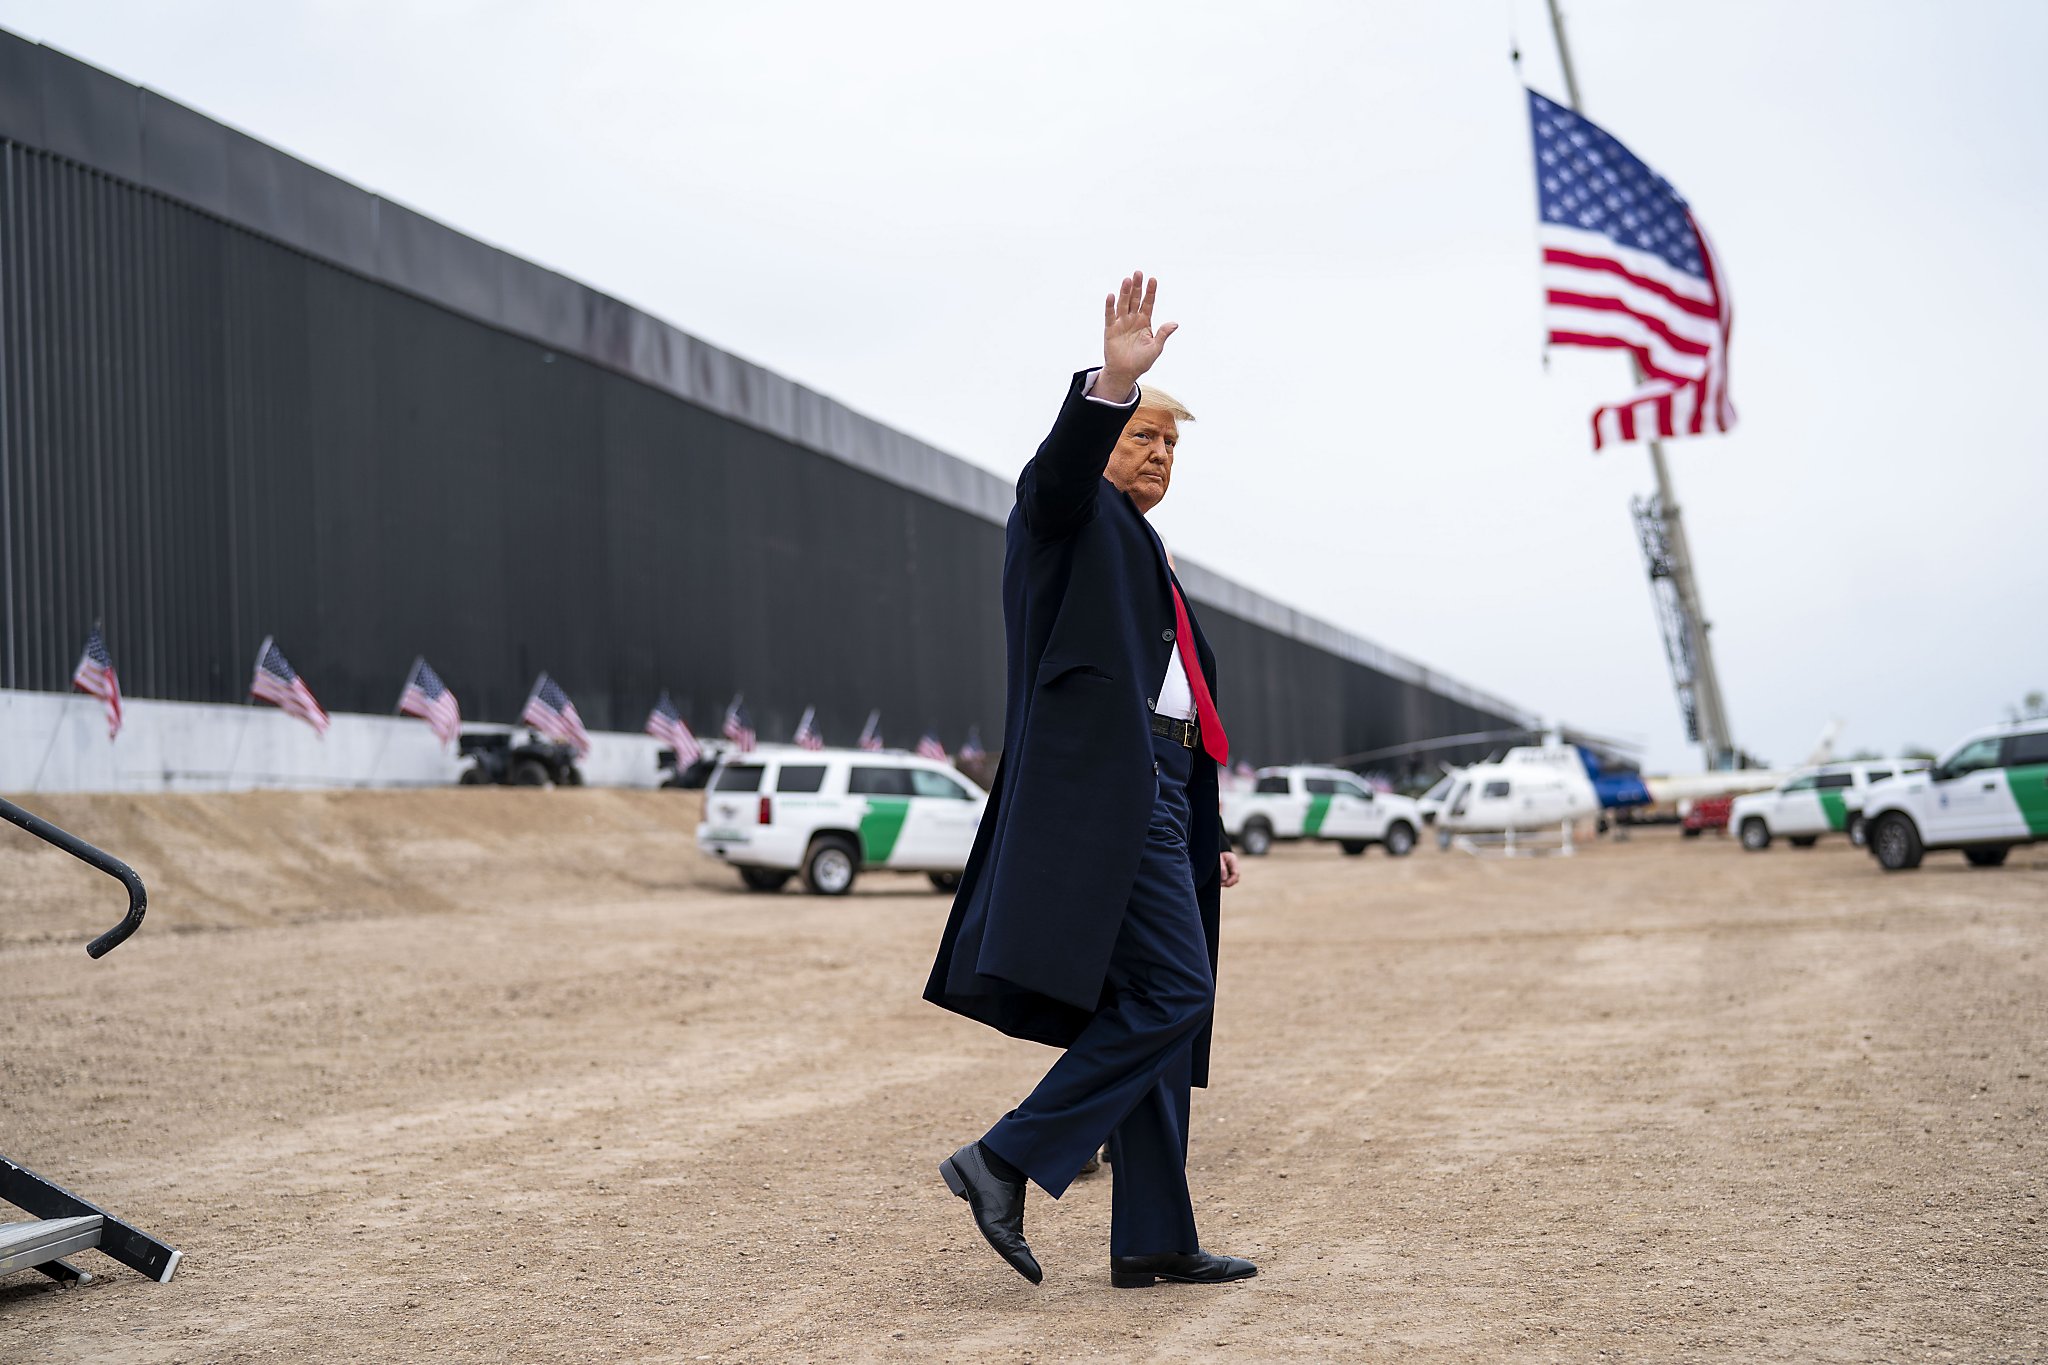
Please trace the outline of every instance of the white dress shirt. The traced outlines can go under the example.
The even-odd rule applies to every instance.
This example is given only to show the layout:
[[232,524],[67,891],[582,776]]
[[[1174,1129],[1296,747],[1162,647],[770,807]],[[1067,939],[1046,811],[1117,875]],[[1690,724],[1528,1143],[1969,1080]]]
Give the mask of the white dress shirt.
[[[1193,720],[1196,716],[1196,709],[1183,662],[1179,644],[1178,640],[1171,651],[1164,676],[1159,684],[1153,708],[1157,714],[1176,720]],[[1084,396],[1088,401],[1135,410],[1140,397],[1140,390],[1135,384],[1127,400],[1117,403],[1097,396],[1091,391],[1100,372],[1099,368],[1089,372],[1084,379]]]

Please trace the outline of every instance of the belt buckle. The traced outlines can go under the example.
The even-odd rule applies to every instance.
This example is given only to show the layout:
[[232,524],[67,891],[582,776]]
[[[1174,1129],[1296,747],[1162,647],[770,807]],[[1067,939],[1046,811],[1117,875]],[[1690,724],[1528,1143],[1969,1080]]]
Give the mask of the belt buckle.
[[1196,723],[1189,721],[1182,721],[1176,735],[1183,748],[1191,750],[1195,747],[1195,739]]

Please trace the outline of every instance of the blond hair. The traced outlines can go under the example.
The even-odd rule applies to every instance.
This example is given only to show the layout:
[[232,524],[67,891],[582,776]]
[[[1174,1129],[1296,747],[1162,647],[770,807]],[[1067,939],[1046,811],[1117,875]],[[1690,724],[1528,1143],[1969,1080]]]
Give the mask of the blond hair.
[[1163,411],[1179,422],[1190,422],[1195,420],[1194,415],[1174,397],[1162,389],[1153,386],[1141,385],[1138,408]]

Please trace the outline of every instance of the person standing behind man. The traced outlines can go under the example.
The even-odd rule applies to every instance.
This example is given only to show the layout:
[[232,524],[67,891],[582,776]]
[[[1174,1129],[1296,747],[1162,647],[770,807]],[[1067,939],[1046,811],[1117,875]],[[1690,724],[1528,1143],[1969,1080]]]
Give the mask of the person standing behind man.
[[1169,490],[1183,408],[1164,393],[1139,387],[1177,325],[1152,326],[1158,285],[1135,272],[1106,300],[1102,366],[1075,375],[1052,430],[1021,474],[1006,532],[1003,595],[1008,663],[1004,755],[925,990],[925,999],[1005,1032],[1066,1049],[1036,1088],[986,1133],[941,1162],[941,1175],[992,1247],[1033,1284],[1044,1275],[1022,1232],[1026,1178],[1056,1199],[1106,1140],[1113,1157],[1111,1284],[1222,1283],[1256,1274],[1251,1262],[1201,1250],[1185,1176],[1190,1085],[1206,1085],[1218,934],[1218,885],[1236,873],[1219,844],[1217,771],[1229,747],[1214,701],[1216,665],[1147,516]]

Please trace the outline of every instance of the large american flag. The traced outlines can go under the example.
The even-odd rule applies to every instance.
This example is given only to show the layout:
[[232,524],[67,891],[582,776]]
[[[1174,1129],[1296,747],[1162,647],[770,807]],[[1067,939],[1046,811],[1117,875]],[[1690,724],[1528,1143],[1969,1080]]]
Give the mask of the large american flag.
[[521,712],[521,720],[550,740],[570,746],[578,756],[586,755],[591,747],[589,735],[573,703],[561,687],[544,670],[539,676]]
[[879,726],[879,709],[871,711],[857,742],[858,746],[862,751],[879,752],[884,748]]
[[1728,431],[1736,420],[1726,389],[1732,312],[1719,262],[1703,229],[1675,189],[1605,130],[1571,110],[1530,91],[1528,96],[1533,138],[1546,318],[1550,345],[1626,350],[1639,365],[1641,384],[1630,397],[1596,408],[1592,420],[1595,451],[1610,440],[1629,441]]
[[444,746],[455,741],[460,731],[461,719],[457,698],[426,661],[421,657],[416,660],[400,698],[398,711],[424,719]]
[[808,707],[800,719],[793,738],[797,745],[808,750],[821,750],[824,746],[822,736],[815,724],[815,707]]
[[102,703],[108,721],[110,741],[118,736],[123,724],[121,691],[112,661],[99,627],[95,625],[90,632],[72,679],[75,688],[98,698]]
[[696,763],[702,754],[702,747],[681,717],[668,692],[663,690],[648,718],[645,727],[645,732],[671,747],[676,755],[676,771],[680,774]]
[[744,752],[754,749],[757,738],[741,696],[736,695],[726,710],[722,724],[722,734],[737,749]]
[[271,703],[308,723],[323,737],[330,725],[329,718],[304,682],[296,673],[276,645],[273,637],[266,636],[259,651],[250,689],[253,698]]
[[927,731],[917,743],[915,752],[918,756],[943,762],[949,757],[944,747],[934,731]]

